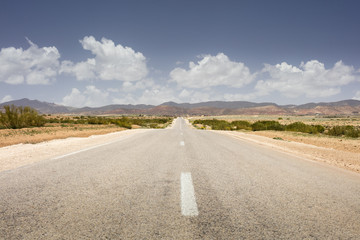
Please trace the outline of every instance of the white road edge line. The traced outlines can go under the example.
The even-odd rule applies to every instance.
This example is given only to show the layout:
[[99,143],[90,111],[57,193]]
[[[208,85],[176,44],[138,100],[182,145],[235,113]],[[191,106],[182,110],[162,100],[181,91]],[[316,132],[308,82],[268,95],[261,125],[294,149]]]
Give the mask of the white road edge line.
[[118,142],[120,140],[116,140],[118,141],[115,141],[99,145],[98,145],[91,147],[87,148],[77,151],[66,154],[56,157],[52,158],[54,160],[60,159],[65,157],[73,155],[79,153],[87,151],[93,149],[104,146],[114,143]]
[[187,172],[182,172],[181,175],[181,211],[183,216],[198,216],[198,210],[196,202],[194,189],[192,180],[191,173]]

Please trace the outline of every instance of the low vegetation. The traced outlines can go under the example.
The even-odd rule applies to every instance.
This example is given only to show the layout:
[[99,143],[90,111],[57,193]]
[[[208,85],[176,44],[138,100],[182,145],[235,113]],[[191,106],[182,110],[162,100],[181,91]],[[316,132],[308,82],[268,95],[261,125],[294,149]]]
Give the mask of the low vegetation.
[[208,127],[214,130],[231,130],[229,131],[239,130],[264,131],[268,130],[281,131],[288,131],[305,133],[312,134],[324,134],[332,136],[343,136],[352,138],[356,138],[360,137],[360,127],[356,126],[347,125],[343,126],[325,126],[317,124],[306,124],[302,122],[296,122],[288,124],[282,124],[277,121],[262,120],[251,123],[247,121],[240,120],[234,121],[230,121],[214,119],[206,119],[202,120],[198,119],[193,121],[193,125],[201,129],[205,129]]
[[360,129],[353,126],[348,125],[346,126],[335,126],[331,128],[327,131],[327,134],[333,136],[344,136],[353,138],[357,138],[360,137]]
[[37,111],[29,107],[19,107],[12,105],[11,106],[7,105],[5,106],[4,107],[4,112],[0,112],[0,128],[4,128],[15,129],[30,127],[40,127],[45,125],[46,121],[46,119],[42,116],[37,113]]
[[50,123],[73,124],[79,124],[102,125],[110,125],[112,124],[121,127],[129,129],[133,128],[133,126],[137,126],[145,128],[163,128],[170,124],[173,120],[173,118],[165,117],[127,117],[123,116],[117,117],[90,116],[86,116],[64,117],[56,116],[58,117],[49,117],[47,121]]
[[10,106],[4,106],[3,111],[0,111],[0,129],[17,129],[33,127],[53,126],[50,124],[59,124],[62,126],[66,126],[66,124],[77,125],[113,125],[124,128],[130,129],[134,127],[151,128],[164,128],[172,122],[173,118],[167,117],[149,117],[139,116],[135,117],[115,116],[110,117],[100,116],[63,116],[39,115],[35,109],[28,107],[20,107],[12,105]]
[[0,148],[3,147],[23,143],[29,143],[33,144],[41,142],[72,137],[88,137],[94,135],[99,135],[106,134],[132,128],[164,128],[171,124],[173,118],[165,117],[143,116],[80,116],[58,115],[40,115],[33,109],[26,107],[22,107],[8,106],[0,110]]

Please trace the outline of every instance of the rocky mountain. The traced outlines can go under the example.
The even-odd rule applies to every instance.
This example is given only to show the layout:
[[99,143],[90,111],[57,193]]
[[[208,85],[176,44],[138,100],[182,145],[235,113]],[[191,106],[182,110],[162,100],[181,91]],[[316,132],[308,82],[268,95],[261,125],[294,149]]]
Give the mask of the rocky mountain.
[[157,106],[141,104],[139,105],[109,105],[101,107],[91,108],[92,107],[77,108],[59,105],[53,103],[41,102],[37,100],[21,99],[0,104],[0,110],[4,105],[29,106],[36,109],[41,113],[46,114],[62,113],[69,114],[94,115],[115,114],[127,114],[166,115],[176,116],[183,115],[254,115],[359,115],[360,111],[360,101],[356,100],[346,100],[337,102],[321,103],[311,103],[300,105],[287,105],[281,106],[274,103],[258,103],[242,101],[227,102],[221,101],[215,101],[196,103],[183,103],[167,102]]

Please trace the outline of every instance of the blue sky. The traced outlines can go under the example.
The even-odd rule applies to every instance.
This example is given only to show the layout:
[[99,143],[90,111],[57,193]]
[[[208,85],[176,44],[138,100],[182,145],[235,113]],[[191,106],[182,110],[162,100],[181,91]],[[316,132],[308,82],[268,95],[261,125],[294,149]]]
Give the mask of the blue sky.
[[24,97],[79,107],[131,103],[159,104],[166,101],[185,102],[194,102],[220,100],[227,101],[241,100],[259,102],[269,101],[281,104],[298,104],[310,102],[333,101],[348,99],[360,99],[360,13],[360,2],[347,0],[305,1],[259,1],[210,1],[141,0],[125,1],[38,1],[5,0],[0,5],[0,102]]

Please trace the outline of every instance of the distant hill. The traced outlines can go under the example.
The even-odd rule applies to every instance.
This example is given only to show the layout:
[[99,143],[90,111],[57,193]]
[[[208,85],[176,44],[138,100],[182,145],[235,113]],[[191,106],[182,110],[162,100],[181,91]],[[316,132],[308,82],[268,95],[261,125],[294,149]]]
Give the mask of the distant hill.
[[192,103],[194,104],[188,103],[180,103],[180,104],[173,102],[167,102],[160,105],[171,106],[173,106],[183,108],[187,108],[189,109],[207,107],[217,108],[224,109],[222,108],[228,109],[249,108],[254,107],[258,107],[272,105],[277,106],[276,104],[272,103],[258,103],[243,101],[228,101],[230,102],[222,101],[208,101],[210,102]]
[[11,101],[0,104],[0,108],[1,108],[5,105],[25,106],[29,106],[37,110],[39,113],[44,114],[64,113],[69,113],[75,110],[76,108],[59,105],[53,103],[43,102],[36,100],[30,100],[26,98],[23,98],[23,99]]
[[323,103],[309,103],[301,105],[287,105],[281,106],[274,103],[258,103],[243,101],[235,101],[231,102],[219,101],[215,101],[195,103],[183,103],[167,102],[157,106],[141,104],[137,105],[109,105],[101,107],[91,107],[77,108],[59,105],[58,104],[43,102],[36,100],[30,100],[25,98],[18,100],[12,101],[0,104],[0,108],[5,105],[28,106],[34,108],[43,114],[53,114],[57,113],[91,115],[118,114],[125,114],[168,115],[174,116],[185,115],[266,115],[359,115],[360,111],[360,101],[356,100],[347,100],[335,102]]

